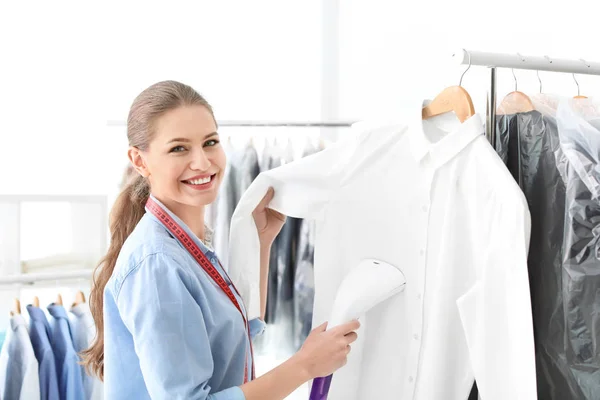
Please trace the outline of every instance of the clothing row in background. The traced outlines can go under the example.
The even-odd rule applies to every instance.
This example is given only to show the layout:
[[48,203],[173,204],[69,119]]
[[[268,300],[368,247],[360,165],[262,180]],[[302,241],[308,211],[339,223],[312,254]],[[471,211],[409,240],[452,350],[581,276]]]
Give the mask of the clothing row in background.
[[[286,358],[300,348],[311,329],[314,291],[313,263],[314,243],[314,223],[300,219],[288,217],[284,226],[273,244],[271,251],[267,306],[265,318],[268,328],[255,342],[255,352],[260,355],[267,352],[277,358]],[[255,137],[248,131],[237,134],[232,142],[231,136],[225,138],[222,143],[227,156],[227,167],[217,201],[207,209],[206,218],[208,225],[214,227],[213,245],[224,266],[228,266],[229,230],[232,216],[236,207],[244,192],[260,173],[316,153],[326,147],[326,143],[297,128],[291,128],[286,134],[282,131],[277,139]]]
[[600,399],[600,110],[591,98],[565,98],[540,94],[529,97],[521,93],[519,98],[500,108],[497,118],[496,150],[524,192],[530,209],[532,226],[528,262],[535,337],[538,393],[539,398],[551,400]]
[[10,318],[10,325],[0,353],[0,398],[7,400],[99,400],[103,398],[103,384],[98,378],[87,375],[81,363],[80,352],[88,348],[96,333],[94,322],[88,305],[85,301],[83,293],[79,292],[69,311],[62,304],[61,296],[45,310],[39,307],[37,296],[32,303],[26,307],[29,323],[21,309],[20,303],[17,299]]

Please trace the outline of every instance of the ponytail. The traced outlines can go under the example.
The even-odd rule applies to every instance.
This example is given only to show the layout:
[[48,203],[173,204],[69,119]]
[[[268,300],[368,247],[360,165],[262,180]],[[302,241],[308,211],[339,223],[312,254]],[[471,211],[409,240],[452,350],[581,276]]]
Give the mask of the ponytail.
[[95,339],[91,347],[82,353],[84,366],[89,374],[103,379],[104,373],[104,337],[103,300],[104,290],[106,285],[113,273],[118,256],[125,241],[132,232],[145,213],[145,204],[149,196],[150,189],[148,183],[144,177],[139,175],[128,182],[117,198],[110,212],[110,229],[111,237],[108,252],[95,269],[92,287],[90,295],[90,307],[97,331]]

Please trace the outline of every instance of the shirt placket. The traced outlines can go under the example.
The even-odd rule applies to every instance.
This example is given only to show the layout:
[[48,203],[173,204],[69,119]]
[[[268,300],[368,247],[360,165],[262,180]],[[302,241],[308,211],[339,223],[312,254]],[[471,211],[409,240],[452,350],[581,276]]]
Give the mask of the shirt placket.
[[429,224],[431,205],[431,195],[434,172],[434,168],[423,167],[422,188],[419,193],[418,212],[419,216],[417,225],[418,227],[417,252],[417,280],[415,283],[415,290],[412,295],[415,296],[412,303],[415,304],[414,312],[411,312],[412,317],[411,326],[413,330],[410,335],[410,342],[408,354],[408,358],[409,362],[406,377],[407,381],[405,386],[407,389],[404,398],[409,399],[416,399],[416,389],[422,344],[422,338],[424,315],[424,304],[426,285],[425,279],[426,275],[429,229]]

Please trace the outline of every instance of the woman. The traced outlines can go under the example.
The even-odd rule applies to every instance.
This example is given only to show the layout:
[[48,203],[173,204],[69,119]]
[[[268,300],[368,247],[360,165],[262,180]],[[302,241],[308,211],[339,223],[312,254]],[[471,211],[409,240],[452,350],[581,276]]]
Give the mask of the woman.
[[[147,88],[134,101],[128,117],[129,160],[138,175],[128,181],[111,210],[111,243],[107,254],[99,265],[91,295],[91,306],[98,332],[95,342],[85,353],[85,366],[105,381],[106,399],[233,399],[260,400],[284,398],[305,382],[315,377],[329,375],[344,364],[359,325],[357,320],[325,332],[325,323],[312,331],[301,350],[286,362],[255,380],[251,338],[262,331],[264,324],[261,319],[247,321],[244,304],[210,246],[211,233],[204,223],[204,208],[216,199],[226,164],[226,156],[220,144],[215,119],[210,105],[188,85],[166,80]],[[267,207],[274,194],[272,188],[253,213],[261,244],[261,309],[264,318],[270,248],[285,221],[285,217]]]

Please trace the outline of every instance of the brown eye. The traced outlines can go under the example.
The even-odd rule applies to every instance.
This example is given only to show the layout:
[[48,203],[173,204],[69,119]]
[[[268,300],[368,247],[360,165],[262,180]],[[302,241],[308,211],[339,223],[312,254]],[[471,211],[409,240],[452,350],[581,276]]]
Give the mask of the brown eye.
[[175,146],[177,147],[173,147],[170,151],[171,152],[181,152],[185,150],[186,149],[182,146]]

